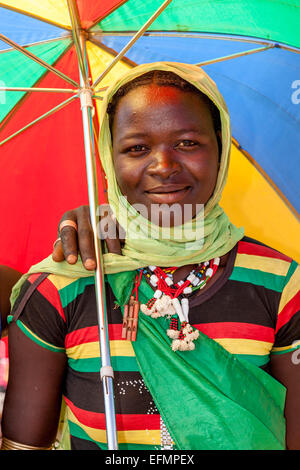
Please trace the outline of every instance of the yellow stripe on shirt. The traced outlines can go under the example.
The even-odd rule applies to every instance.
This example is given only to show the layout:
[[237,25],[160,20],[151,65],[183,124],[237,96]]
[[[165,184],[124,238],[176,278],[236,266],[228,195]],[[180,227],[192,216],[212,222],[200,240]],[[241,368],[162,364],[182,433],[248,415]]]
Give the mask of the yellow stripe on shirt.
[[80,278],[73,278],[59,275],[55,274],[50,274],[48,277],[48,278],[56,288],[58,291],[78,280]]
[[289,301],[298,293],[300,284],[300,266],[298,266],[285,287],[282,293],[279,306],[278,313],[279,315],[281,312]]
[[255,255],[244,254],[239,252],[236,257],[235,267],[239,267],[251,269],[258,270],[269,273],[282,276],[286,276],[288,271],[290,267],[290,262],[284,260]]
[[217,342],[232,354],[237,354],[258,355],[268,355],[272,349],[273,343],[249,339],[229,338],[216,338],[215,341]]
[[[83,343],[66,349],[67,356],[73,359],[85,359],[90,358],[99,357],[100,353],[99,346],[99,342],[94,342]],[[110,340],[110,350],[111,356],[135,356],[134,351],[132,345],[130,341],[118,340]]]
[[[123,444],[152,445],[161,445],[161,435],[160,430],[145,430],[127,430],[117,431],[117,439],[119,444]],[[87,426],[81,423],[76,417],[69,407],[68,410],[68,420],[77,425],[93,440],[100,443],[106,443],[107,441],[106,430],[98,429]]]

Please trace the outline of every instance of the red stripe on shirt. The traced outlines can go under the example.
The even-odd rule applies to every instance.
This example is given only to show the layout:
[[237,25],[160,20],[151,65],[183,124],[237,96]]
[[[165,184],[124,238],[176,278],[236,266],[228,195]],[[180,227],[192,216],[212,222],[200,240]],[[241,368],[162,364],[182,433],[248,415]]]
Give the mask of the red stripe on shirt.
[[[66,335],[65,340],[65,347],[68,348],[81,344],[91,342],[99,341],[98,326],[88,327],[79,329],[72,332]],[[121,340],[122,330],[122,324],[109,324],[108,328],[109,340]]]
[[[66,321],[65,316],[63,309],[58,291],[51,281],[50,280],[46,278],[37,288],[41,295],[46,298],[49,303],[55,308],[63,320]],[[33,274],[29,276],[28,280],[31,284],[32,283],[40,276],[40,273],[36,274]]]
[[291,258],[271,248],[247,242],[240,241],[238,245],[238,253],[241,254],[246,254],[259,256],[263,256],[272,258],[279,259],[290,262],[292,262]]
[[94,326],[90,327],[87,327],[76,330],[66,335],[65,340],[65,347],[68,348],[79,345],[79,344],[97,341],[99,341],[98,326]]
[[[273,328],[248,323],[228,322],[215,322],[217,323],[193,324],[193,326],[208,336],[214,339],[217,338],[235,338],[254,339],[259,341],[274,342],[274,332]],[[65,347],[68,348],[81,344],[91,342],[98,341],[99,339],[97,326],[93,326],[77,330],[68,334],[66,337]],[[110,324],[108,329],[110,340],[121,340],[122,328],[122,324]]]
[[229,322],[216,322],[218,323],[193,324],[194,327],[198,329],[205,334],[213,339],[220,338],[233,338],[248,339],[252,339],[260,341],[273,342],[275,337],[274,332],[272,328],[254,324],[247,323]]
[[295,313],[299,312],[300,306],[300,291],[298,291],[296,295],[286,304],[282,310],[278,315],[277,323],[275,333],[277,333],[279,329],[287,323],[292,318]]
[[[116,425],[118,430],[143,430],[147,429],[152,430],[160,429],[160,414],[116,414]],[[84,410],[75,406],[67,397],[64,397],[65,401],[67,405],[71,410],[79,421],[84,425],[91,427],[95,429],[106,429],[105,413],[98,413]]]

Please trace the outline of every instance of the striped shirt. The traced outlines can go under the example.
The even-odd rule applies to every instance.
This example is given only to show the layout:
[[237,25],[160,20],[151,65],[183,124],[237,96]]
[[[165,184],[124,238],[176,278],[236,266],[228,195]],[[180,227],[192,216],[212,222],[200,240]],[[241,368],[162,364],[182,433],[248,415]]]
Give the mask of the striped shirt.
[[[231,252],[226,266],[222,274],[213,285],[199,296],[190,298],[189,322],[234,355],[251,362],[267,371],[271,354],[281,354],[297,349],[300,337],[300,296],[299,291],[300,269],[296,263],[286,256],[254,240],[244,237]],[[75,279],[50,274],[39,286],[30,298],[17,323],[26,335],[41,346],[67,355],[68,365],[63,394],[67,407],[72,449],[106,449],[106,440],[104,404],[99,374],[101,364],[99,349],[94,277]],[[121,339],[122,325],[122,313],[108,284],[107,287],[107,303],[111,358],[114,371],[115,402],[119,449],[150,449],[155,450],[172,447],[170,436],[162,421],[154,400],[146,386],[140,373],[131,342]],[[38,275],[29,276],[14,309],[16,309],[20,298]]]

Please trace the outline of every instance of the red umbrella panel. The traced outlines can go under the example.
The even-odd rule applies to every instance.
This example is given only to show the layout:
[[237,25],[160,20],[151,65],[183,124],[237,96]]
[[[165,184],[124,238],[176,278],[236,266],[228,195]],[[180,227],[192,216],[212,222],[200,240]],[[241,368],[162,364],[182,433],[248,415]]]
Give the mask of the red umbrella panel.
[[[75,100],[63,108],[25,130],[1,147],[1,164],[7,176],[2,182],[2,196],[0,203],[3,225],[6,226],[10,235],[6,239],[5,249],[1,251],[1,263],[23,272],[36,262],[47,256],[52,249],[52,241],[56,239],[57,225],[60,217],[66,209],[88,203],[82,120],[79,102]],[[68,93],[29,93],[23,98],[7,117],[1,132],[1,141],[6,139],[33,121],[70,98]],[[78,71],[78,63],[75,48],[73,47],[54,65],[57,69],[62,70],[75,80],[79,80]],[[54,74],[49,73],[44,75],[36,86],[40,88],[66,88],[66,83]],[[98,178],[102,181],[101,169],[98,165]],[[103,186],[99,192],[102,196],[100,203],[104,201]],[[12,188],[18,189],[12,194]],[[13,226],[15,233],[10,233]],[[9,200],[4,196],[10,194]]]

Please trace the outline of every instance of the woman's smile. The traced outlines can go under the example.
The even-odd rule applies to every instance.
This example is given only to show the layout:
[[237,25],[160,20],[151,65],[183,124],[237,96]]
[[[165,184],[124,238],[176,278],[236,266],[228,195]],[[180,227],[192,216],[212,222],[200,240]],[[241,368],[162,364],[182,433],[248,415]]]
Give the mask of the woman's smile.
[[187,192],[191,190],[190,186],[171,184],[166,184],[166,185],[153,188],[145,191],[148,197],[153,200],[154,203],[163,204],[170,204],[179,203],[187,194]]
[[[113,154],[116,177],[122,194],[126,197],[131,205],[142,204],[150,215],[153,204],[172,206],[177,203],[177,210],[182,212],[183,220],[186,220],[184,213],[187,207],[192,217],[196,215],[200,204],[206,204],[213,192],[217,180],[219,156],[217,140],[210,111],[206,103],[196,94],[167,86],[148,85],[138,87],[121,98],[116,109],[113,125]],[[164,207],[163,211],[168,211],[168,207]]]

